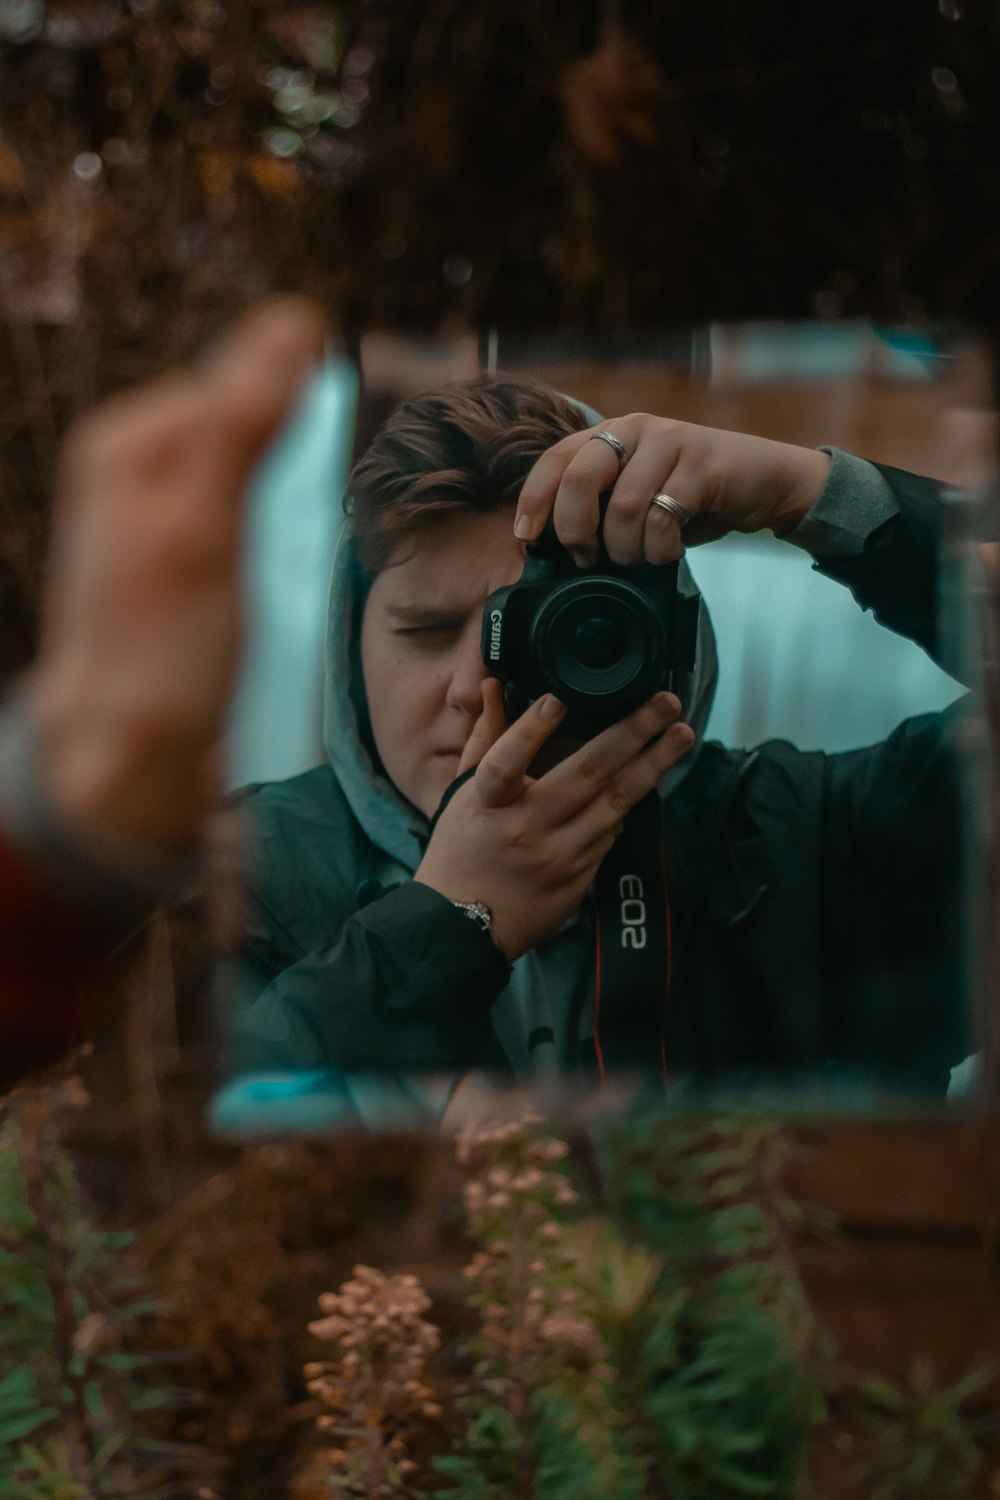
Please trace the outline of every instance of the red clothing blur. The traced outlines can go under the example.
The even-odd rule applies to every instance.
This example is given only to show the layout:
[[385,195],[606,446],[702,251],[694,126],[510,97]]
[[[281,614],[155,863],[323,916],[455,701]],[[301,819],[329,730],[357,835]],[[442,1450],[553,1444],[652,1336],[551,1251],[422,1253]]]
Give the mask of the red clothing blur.
[[11,847],[0,831],[0,1088],[12,1085],[20,1076],[50,1064],[86,1038],[94,1010],[94,984],[101,961],[107,957],[113,939],[93,917],[82,913],[52,891],[22,853]]

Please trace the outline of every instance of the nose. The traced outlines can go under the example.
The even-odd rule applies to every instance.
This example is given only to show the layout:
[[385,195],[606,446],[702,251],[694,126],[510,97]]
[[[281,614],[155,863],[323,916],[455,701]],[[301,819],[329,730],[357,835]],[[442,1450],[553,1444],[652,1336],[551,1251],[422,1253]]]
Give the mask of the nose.
[[452,659],[451,672],[446,698],[449,707],[455,708],[473,720],[477,719],[483,707],[482,686],[486,675],[480,647],[481,621],[475,616],[469,623],[458,644]]

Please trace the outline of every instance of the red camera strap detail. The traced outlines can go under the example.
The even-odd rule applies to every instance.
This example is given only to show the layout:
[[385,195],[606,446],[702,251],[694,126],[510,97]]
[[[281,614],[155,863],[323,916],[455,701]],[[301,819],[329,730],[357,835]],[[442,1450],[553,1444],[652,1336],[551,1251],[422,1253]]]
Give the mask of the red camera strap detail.
[[666,1036],[669,1017],[672,984],[673,934],[672,912],[666,858],[666,848],[665,841],[661,835],[659,846],[667,951],[664,987],[664,999],[661,1023],[659,1056],[661,1073],[665,1081],[670,1078]]
[[601,953],[601,927],[595,899],[594,905],[595,975],[594,985],[593,1042],[600,1082],[603,1087],[607,1082],[607,1076],[601,1041],[600,1029],[601,1019],[601,978],[602,974]]
[[651,1071],[654,1057],[667,1077],[666,1033],[672,978],[672,920],[659,799],[653,792],[626,816],[624,831],[600,867],[594,885],[595,970],[593,1020],[593,1046],[599,1078],[605,1084],[610,1071]]

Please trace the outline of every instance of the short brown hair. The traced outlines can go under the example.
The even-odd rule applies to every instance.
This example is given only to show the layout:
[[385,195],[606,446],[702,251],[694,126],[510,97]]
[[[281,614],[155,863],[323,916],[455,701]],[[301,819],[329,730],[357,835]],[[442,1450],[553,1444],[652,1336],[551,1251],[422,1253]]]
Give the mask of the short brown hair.
[[362,566],[371,577],[384,569],[402,542],[429,525],[445,519],[461,508],[486,513],[514,503],[530,468],[545,450],[568,434],[590,425],[581,407],[541,385],[485,378],[477,382],[453,384],[407,401],[388,419],[350,475],[344,504],[354,523],[355,541]]

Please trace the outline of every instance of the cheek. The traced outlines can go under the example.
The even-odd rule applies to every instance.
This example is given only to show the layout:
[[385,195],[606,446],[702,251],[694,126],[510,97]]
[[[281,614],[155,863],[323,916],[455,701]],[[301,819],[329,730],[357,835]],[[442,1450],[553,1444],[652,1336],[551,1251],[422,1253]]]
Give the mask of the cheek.
[[402,748],[419,749],[418,745],[411,743],[413,738],[432,727],[438,716],[444,695],[435,674],[415,666],[404,657],[400,657],[384,686],[391,719],[396,728],[397,738],[408,741]]
[[440,667],[417,659],[400,648],[394,639],[379,643],[380,649],[366,652],[364,637],[362,647],[362,666],[373,736],[384,763],[390,768],[405,765],[421,753],[423,736],[433,727],[444,705],[448,675]]
[[409,711],[414,729],[429,731],[440,722],[442,715],[447,711],[447,695],[450,678],[448,672],[439,665],[435,668],[426,668],[417,675],[407,693]]

